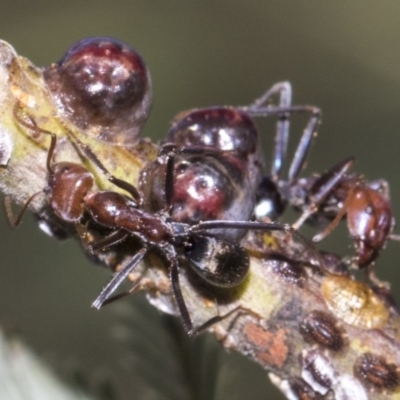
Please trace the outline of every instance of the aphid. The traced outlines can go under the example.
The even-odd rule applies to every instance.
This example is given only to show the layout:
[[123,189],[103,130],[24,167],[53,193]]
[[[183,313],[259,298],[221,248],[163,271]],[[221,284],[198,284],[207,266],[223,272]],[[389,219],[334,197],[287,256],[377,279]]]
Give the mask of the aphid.
[[[164,208],[158,212],[148,212],[142,209],[141,205],[146,204],[146,200],[134,186],[111,175],[88,147],[75,138],[75,143],[85,156],[104,172],[110,182],[129,193],[125,195],[112,191],[93,191],[94,177],[84,166],[69,162],[61,162],[53,165],[51,161],[56,145],[56,135],[38,127],[35,121],[29,116],[27,121],[19,117],[16,111],[15,117],[20,124],[36,134],[43,133],[51,136],[51,143],[47,158],[48,186],[45,190],[51,209],[62,220],[76,225],[80,233],[84,228],[80,223],[86,214],[94,222],[111,230],[111,233],[96,243],[89,244],[90,248],[94,251],[112,246],[132,236],[139,241],[139,250],[107,284],[92,305],[99,309],[105,302],[109,302],[112,294],[141,261],[149,250],[156,250],[163,255],[166,261],[171,284],[184,326],[189,335],[194,335],[231,314],[234,310],[224,315],[212,318],[198,328],[194,328],[180,288],[178,255],[184,254],[192,271],[211,286],[219,288],[232,288],[238,286],[246,278],[249,267],[249,257],[245,249],[235,241],[226,239],[216,232],[225,232],[230,229],[245,230],[251,229],[260,230],[275,230],[291,232],[292,228],[288,225],[232,220],[214,220],[192,223],[179,222],[172,219],[171,214],[174,187],[169,187],[173,182],[173,162],[176,152],[169,153],[162,147],[160,158],[166,163],[165,192]],[[20,223],[23,213],[37,193],[29,198],[13,225],[16,226]],[[179,152],[184,153],[184,149]]]
[[323,348],[326,348],[333,351],[339,351],[344,347],[345,343],[342,330],[339,327],[337,322],[333,316],[321,310],[314,310],[306,316],[300,325],[300,332],[306,341],[313,344],[317,344]]
[[384,357],[371,353],[365,353],[358,357],[353,367],[355,376],[365,384],[374,389],[390,391],[397,390],[400,386],[400,379],[399,370],[395,364],[387,362]]
[[139,134],[149,114],[152,99],[151,80],[150,74],[143,60],[137,51],[121,41],[106,37],[95,37],[84,39],[72,45],[59,62],[55,63],[44,69],[43,75],[59,113],[67,120],[86,133],[106,142],[126,146],[131,146],[137,143]]

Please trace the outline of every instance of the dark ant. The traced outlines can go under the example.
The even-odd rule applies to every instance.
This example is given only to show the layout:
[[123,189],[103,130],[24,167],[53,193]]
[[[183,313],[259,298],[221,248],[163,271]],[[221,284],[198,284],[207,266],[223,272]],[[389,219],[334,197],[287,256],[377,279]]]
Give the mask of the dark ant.
[[[112,294],[142,260],[150,250],[155,250],[162,254],[167,262],[169,275],[173,291],[184,326],[189,335],[196,334],[225,318],[242,306],[237,307],[226,314],[212,318],[199,327],[194,328],[180,288],[178,255],[183,254],[192,270],[202,279],[214,288],[233,288],[239,285],[247,275],[249,267],[249,257],[247,251],[236,242],[222,238],[216,232],[220,231],[225,232],[230,229],[245,231],[250,230],[283,231],[296,236],[289,224],[265,223],[249,221],[213,220],[195,223],[186,223],[174,221],[171,217],[173,195],[174,171],[173,165],[175,157],[186,153],[193,154],[193,149],[173,149],[168,145],[160,149],[160,157],[166,165],[164,208],[157,213],[150,213],[141,209],[141,205],[146,203],[140,192],[132,185],[111,175],[87,145],[83,144],[71,133],[77,148],[106,175],[107,179],[117,187],[127,192],[129,196],[112,191],[93,191],[94,178],[91,172],[81,165],[69,162],[60,162],[55,164],[51,162],[56,146],[57,138],[55,134],[37,126],[33,118],[28,115],[26,120],[18,116],[18,103],[13,114],[21,125],[34,132],[35,136],[41,133],[52,137],[47,157],[48,185],[44,190],[52,210],[62,220],[76,225],[79,233],[85,228],[80,223],[86,213],[97,224],[112,229],[112,233],[97,242],[88,245],[94,251],[112,246],[130,237],[136,238],[142,246],[104,288],[93,304],[96,309],[113,300]],[[13,219],[8,202],[8,213],[14,227],[18,226],[29,204],[38,193],[28,199],[17,218]]]

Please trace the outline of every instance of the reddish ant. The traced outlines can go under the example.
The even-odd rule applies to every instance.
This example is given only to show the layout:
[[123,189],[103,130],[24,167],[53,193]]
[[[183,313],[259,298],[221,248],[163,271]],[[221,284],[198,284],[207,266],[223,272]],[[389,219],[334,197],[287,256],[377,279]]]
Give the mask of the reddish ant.
[[[346,214],[348,230],[355,243],[356,257],[355,261],[358,268],[367,268],[375,261],[388,239],[400,240],[399,236],[391,234],[395,223],[389,198],[388,182],[381,180],[367,183],[359,176],[354,175],[348,176],[344,175],[335,186],[330,194],[320,204],[314,203],[318,214],[326,217],[335,216],[332,221],[325,230],[314,237],[312,241],[317,242],[323,240],[335,227]],[[318,187],[321,181],[331,174],[334,168],[324,174],[314,183],[313,188]],[[350,168],[351,162],[343,164]]]
[[[288,203],[303,213],[292,226],[297,231],[306,220],[311,218],[317,221],[328,219],[333,219],[330,225],[322,232],[314,237],[313,241],[318,242],[328,235],[346,214],[348,229],[356,247],[356,265],[360,268],[365,268],[374,262],[388,239],[400,240],[400,236],[392,234],[394,223],[387,182],[382,180],[376,182],[366,183],[360,176],[352,175],[347,175],[355,160],[351,157],[338,163],[321,175],[307,178],[299,178],[300,173],[304,166],[314,136],[314,131],[319,119],[319,109],[309,107],[312,115],[310,121],[301,138],[288,171],[287,179],[281,177],[283,162],[285,157],[288,139],[288,125],[284,125],[277,130],[270,174],[263,177],[257,191],[257,202],[255,208],[255,215],[258,220],[262,220],[266,218],[274,220],[282,215]],[[252,116],[264,115],[268,114],[268,108],[259,103],[248,108]]]
[[[358,175],[346,175],[354,163],[354,158],[348,158],[338,163],[321,175],[298,179],[297,174],[302,168],[295,168],[296,174],[290,172],[287,180],[281,179],[272,173],[263,179],[258,192],[259,200],[255,211],[259,219],[270,215],[275,218],[283,213],[287,203],[291,204],[294,208],[301,211],[303,215],[291,226],[297,230],[308,218],[320,222],[327,219],[332,221],[325,230],[313,238],[313,242],[319,242],[329,234],[346,215],[349,233],[355,244],[356,254],[355,264],[360,268],[366,268],[374,262],[388,239],[400,240],[399,236],[391,234],[395,223],[389,198],[387,182],[383,180],[367,183]],[[295,156],[302,158],[304,153],[301,142]],[[293,164],[289,171],[293,170]],[[312,140],[311,135],[308,140]]]

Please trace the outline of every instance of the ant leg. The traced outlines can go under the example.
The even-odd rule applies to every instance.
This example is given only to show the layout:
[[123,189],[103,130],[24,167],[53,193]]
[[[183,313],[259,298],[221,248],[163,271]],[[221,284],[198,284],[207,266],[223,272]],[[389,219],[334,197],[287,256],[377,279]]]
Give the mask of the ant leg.
[[[299,113],[307,113],[311,115],[310,119],[304,130],[289,171],[289,175],[293,175],[293,180],[300,172],[304,165],[305,160],[316,132],[316,128],[320,121],[321,111],[318,107],[307,105],[302,106],[291,106],[286,108],[276,107],[268,107],[257,109],[244,110],[254,117],[264,117],[276,115]],[[278,128],[275,137],[275,146],[273,154],[271,170],[270,175],[276,179],[279,175],[281,171],[286,153],[288,138],[288,132],[284,134],[280,134]]]
[[169,276],[176,303],[178,307],[181,317],[184,328],[188,335],[192,336],[194,330],[192,321],[188,310],[185,302],[183,296],[180,285],[179,278],[179,269],[178,262],[176,259],[175,251],[168,245],[167,255],[170,263],[169,268]]
[[[289,133],[289,127],[290,123],[289,118],[289,111],[280,112],[276,126],[275,144],[273,153],[271,171],[272,176],[279,176],[283,165],[283,162],[286,156]],[[274,95],[279,95],[279,108],[290,108],[292,101],[292,88],[290,82],[279,82],[273,86],[253,103],[246,107],[242,107],[243,110],[254,116],[262,110],[266,110],[270,107],[266,104]]]
[[313,214],[317,211],[318,207],[332,192],[355,162],[355,158],[351,157],[340,162],[324,173],[316,180],[311,190],[313,193],[309,199],[309,204],[304,209],[303,213],[299,218],[292,226],[297,231],[303,223]]
[[145,246],[135,254],[123,268],[119,271],[114,274],[112,278],[109,282],[102,290],[100,294],[92,304],[92,307],[99,309],[101,308],[103,304],[107,301],[114,292],[127,277],[142,260],[146,254],[148,250],[146,246]]
[[113,232],[104,238],[95,242],[90,242],[87,237],[87,228],[79,223],[75,224],[76,229],[85,249],[91,253],[93,253],[98,250],[103,249],[107,247],[110,247],[126,239],[127,236],[129,236],[128,232],[121,229],[113,231]]
[[207,231],[214,229],[228,228],[237,229],[244,229],[276,231],[282,231],[290,233],[294,231],[291,225],[289,224],[271,223],[267,223],[255,221],[240,221],[218,220],[213,220],[211,221],[204,221],[192,226],[190,230],[193,232],[202,233],[207,233]]
[[[236,314],[232,321],[229,325],[228,331],[232,328],[237,319],[243,314],[251,315],[259,319],[263,319],[260,315],[252,310],[242,306],[238,305],[224,314],[220,315],[219,314],[211,318],[207,321],[196,328],[192,329],[190,336],[194,336],[206,330],[211,327],[211,326],[224,320],[233,314],[237,313]],[[225,336],[221,341],[227,340]]]
[[10,223],[13,228],[17,228],[20,224],[25,213],[29,205],[37,195],[43,193],[42,191],[41,191],[34,194],[30,197],[29,197],[18,214],[16,218],[14,216],[11,205],[11,201],[10,197],[6,196],[4,200],[6,213]]
[[316,248],[292,226],[290,224],[268,223],[253,221],[235,221],[215,220],[213,221],[207,221],[201,222],[191,227],[191,231],[202,234],[206,234],[208,230],[225,228],[240,229],[253,230],[276,231],[286,232],[290,236],[294,237],[313,253],[315,260],[316,266],[323,268],[324,263],[320,254]]
[[166,166],[165,179],[165,210],[168,211],[171,209],[173,197],[174,183],[174,172],[175,158],[178,151],[177,150],[174,144],[168,143],[160,148],[159,152],[158,157],[166,160],[164,162]]
[[352,190],[350,190],[342,207],[339,211],[338,213],[329,225],[321,232],[313,237],[312,240],[314,243],[319,242],[321,241],[333,231],[344,216],[348,208],[348,206],[352,198],[354,192],[353,188]]
[[298,146],[296,150],[291,164],[289,169],[288,178],[289,182],[293,182],[298,176],[303,168],[314,137],[315,137],[317,125],[319,124],[320,118],[320,111],[317,107],[312,114],[308,123],[302,135]]
[[103,307],[118,300],[122,299],[129,296],[133,293],[135,292],[139,285],[139,282],[132,287],[132,288],[125,292],[120,293],[110,297],[102,303],[101,307]]
[[[295,179],[303,167],[313,138],[316,127],[319,121],[321,112],[319,108],[311,106],[291,106],[292,102],[292,90],[290,82],[281,82],[276,84],[271,88],[261,97],[249,106],[244,108],[250,115],[257,116],[279,114],[276,131],[274,152],[272,158],[271,175],[276,178],[280,174],[286,154],[289,134],[289,114],[296,112],[306,112],[311,113],[311,118],[305,129],[289,171],[289,181]],[[266,104],[273,95],[280,94],[279,107],[274,109]]]
[[248,106],[248,108],[256,108],[254,109],[265,107],[272,97],[276,95],[280,95],[280,99],[279,103],[281,107],[289,107],[291,103],[292,97],[292,90],[291,83],[287,81],[282,81],[284,82],[279,82],[275,84],[270,88],[260,97],[256,99],[253,103]]
[[69,130],[69,135],[73,138],[73,142],[79,153],[84,156],[88,159],[98,168],[99,168],[108,180],[110,182],[116,186],[124,190],[130,194],[137,204],[141,204],[142,200],[141,194],[136,187],[124,180],[118,178],[111,174],[90,147],[82,142]]
[[89,244],[89,246],[92,252],[112,246],[119,243],[124,240],[129,236],[129,233],[121,229],[120,229],[113,232],[104,238],[95,242],[91,244]]
[[[255,313],[241,306],[238,306],[224,314],[213,317],[198,327],[194,329],[190,315],[185,302],[183,296],[180,285],[179,278],[179,268],[178,263],[175,259],[173,254],[171,253],[169,270],[170,280],[174,294],[177,305],[180,313],[184,328],[188,335],[191,336],[197,335],[210,327],[216,323],[220,322],[228,317],[237,311],[241,309],[253,314]],[[258,319],[261,316],[257,315]]]

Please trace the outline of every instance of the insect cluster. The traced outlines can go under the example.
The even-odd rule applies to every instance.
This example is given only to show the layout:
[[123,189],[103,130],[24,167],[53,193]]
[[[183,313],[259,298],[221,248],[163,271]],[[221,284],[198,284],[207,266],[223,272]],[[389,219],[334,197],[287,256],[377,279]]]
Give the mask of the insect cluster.
[[[180,269],[187,267],[210,288],[229,290],[242,284],[249,272],[249,253],[241,242],[248,232],[283,232],[287,240],[300,240],[311,253],[317,254],[319,273],[330,275],[348,275],[347,265],[367,270],[375,285],[380,284],[372,273],[372,267],[388,239],[397,237],[392,234],[394,222],[386,181],[367,182],[361,175],[350,173],[355,158],[346,158],[319,175],[301,176],[322,114],[318,107],[292,104],[291,85],[285,81],[274,85],[252,104],[245,106],[221,106],[190,110],[176,116],[169,131],[160,146],[157,160],[146,163],[137,187],[111,174],[90,147],[82,142],[71,132],[72,141],[83,158],[94,164],[114,186],[116,190],[99,190],[95,188],[95,175],[81,164],[52,161],[57,149],[57,135],[44,129],[16,103],[14,113],[16,123],[33,135],[48,135],[51,139],[47,160],[48,183],[44,191],[51,211],[61,220],[75,227],[81,238],[85,238],[87,223],[97,225],[102,235],[98,240],[86,242],[85,246],[94,254],[130,239],[136,242],[137,250],[103,289],[93,304],[97,308],[125,295],[114,295],[117,288],[150,252],[155,252],[164,260],[177,306],[186,332],[192,336],[228,316],[218,315],[195,328],[180,287]],[[89,135],[113,145],[133,147],[148,116],[151,104],[151,77],[143,60],[136,50],[117,40],[102,37],[85,39],[72,46],[59,62],[44,69],[44,78],[59,114]],[[316,344],[327,350],[337,352],[347,345],[342,328],[328,312],[316,310],[309,313],[298,329],[306,342]],[[320,253],[298,232],[304,222],[326,227],[313,238],[314,242],[320,241],[330,233],[345,218],[355,248],[355,255],[342,259],[330,253]],[[261,153],[257,128],[253,119],[258,117],[276,118],[275,144],[267,173]],[[307,114],[309,118],[285,176],[283,172],[289,138],[290,119],[293,113]],[[367,365],[373,358],[375,365],[383,360],[367,356],[357,362],[357,374],[365,380],[372,374]],[[277,222],[289,205],[301,214],[291,225]],[[13,224],[18,225],[26,208],[36,195],[30,197]],[[390,384],[399,380],[397,373],[389,364]],[[309,384],[296,382],[296,387]]]

